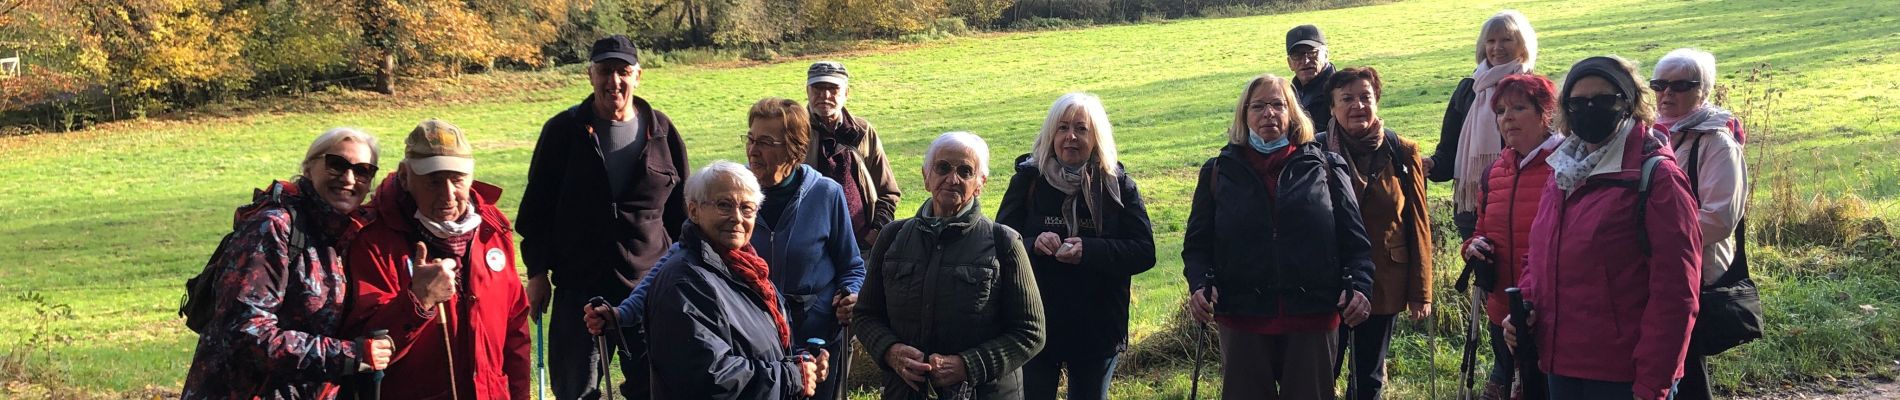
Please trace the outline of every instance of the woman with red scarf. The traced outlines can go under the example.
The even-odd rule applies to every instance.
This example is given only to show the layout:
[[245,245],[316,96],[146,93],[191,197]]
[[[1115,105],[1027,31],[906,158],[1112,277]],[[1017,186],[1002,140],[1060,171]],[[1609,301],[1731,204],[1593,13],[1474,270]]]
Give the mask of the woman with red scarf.
[[[686,182],[688,220],[674,251],[652,280],[644,319],[648,327],[649,356],[655,368],[652,399],[774,399],[812,395],[826,368],[827,354],[822,350],[811,359],[792,355],[793,338],[778,292],[769,279],[770,269],[749,243],[764,196],[755,176],[742,165],[726,161],[717,161],[695,173]],[[590,330],[598,332],[607,323],[600,317],[613,314],[604,306],[591,311],[587,319]]]

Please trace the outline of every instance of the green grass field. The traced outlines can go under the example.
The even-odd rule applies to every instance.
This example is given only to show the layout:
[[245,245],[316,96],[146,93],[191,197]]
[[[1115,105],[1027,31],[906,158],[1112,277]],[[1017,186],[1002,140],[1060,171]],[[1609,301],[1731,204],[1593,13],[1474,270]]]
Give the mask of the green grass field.
[[[1325,28],[1337,66],[1376,66],[1385,78],[1382,114],[1390,127],[1427,145],[1434,143],[1446,100],[1459,78],[1469,75],[1480,22],[1499,9],[1516,8],[1529,15],[1542,43],[1538,72],[1559,77],[1571,62],[1590,55],[1617,54],[1638,60],[1646,72],[1656,58],[1676,47],[1697,47],[1716,53],[1729,104],[1752,114],[1750,163],[1781,159],[1782,168],[1757,169],[1757,179],[1784,177],[1799,197],[1859,197],[1875,215],[1900,216],[1900,115],[1900,57],[1900,9],[1893,1],[1487,1],[1417,0],[1376,6],[1246,18],[1177,21],[1065,31],[982,35],[842,58],[855,76],[849,109],[879,126],[907,196],[900,211],[919,205],[921,151],[937,133],[970,130],[990,140],[997,174],[1009,173],[1002,164],[1027,150],[1049,104],[1066,91],[1092,91],[1105,99],[1129,173],[1139,180],[1155,224],[1161,263],[1136,279],[1134,343],[1163,332],[1184,294],[1178,254],[1195,169],[1219,147],[1242,84],[1260,72],[1286,73],[1282,49],[1284,30],[1303,22]],[[586,95],[585,77],[572,67],[556,72],[572,78],[564,88],[512,92],[479,101],[346,112],[290,112],[177,121],[127,122],[79,133],[0,138],[0,322],[0,347],[11,353],[0,366],[0,397],[42,397],[46,390],[81,390],[103,398],[173,390],[183,381],[196,338],[174,315],[184,279],[197,271],[253,188],[292,175],[304,148],[318,132],[337,125],[363,128],[383,138],[386,170],[394,167],[402,136],[422,118],[445,118],[469,131],[482,166],[477,178],[510,189],[499,206],[512,215],[541,122]],[[1763,248],[1762,282],[1770,298],[1771,339],[1719,357],[1718,380],[1731,389],[1778,390],[1839,377],[1855,377],[1900,355],[1900,290],[1894,260],[1816,248]],[[738,140],[747,107],[766,95],[803,99],[804,60],[740,68],[682,67],[648,70],[638,93],[669,114],[684,133],[694,165],[744,158]],[[1458,355],[1454,314],[1464,307],[1449,288],[1459,265],[1441,250],[1439,337],[1435,350],[1424,326],[1401,323],[1394,344],[1392,398],[1424,398],[1435,380],[1440,398],[1451,396]],[[1125,368],[1115,390],[1120,398],[1183,397],[1187,390],[1186,368]],[[1007,175],[996,175],[985,201],[992,213]],[[1442,200],[1450,189],[1439,184],[1431,195]]]

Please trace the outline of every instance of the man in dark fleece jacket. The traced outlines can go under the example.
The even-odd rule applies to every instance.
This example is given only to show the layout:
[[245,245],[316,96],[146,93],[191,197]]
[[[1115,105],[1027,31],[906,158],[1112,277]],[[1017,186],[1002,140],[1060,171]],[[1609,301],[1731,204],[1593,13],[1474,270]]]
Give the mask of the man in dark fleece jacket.
[[[547,120],[536,144],[516,222],[529,277],[527,292],[537,320],[552,300],[554,313],[547,333],[550,382],[557,398],[575,398],[595,384],[598,362],[611,362],[611,355],[597,354],[583,320],[585,302],[592,297],[625,298],[677,236],[686,218],[682,183],[688,170],[686,148],[669,119],[633,93],[641,73],[636,49],[628,38],[616,35],[594,43],[588,73],[594,92],[585,101]],[[618,343],[619,335],[606,335],[633,356],[619,363],[627,380],[620,385],[627,398],[646,399],[649,384],[645,348],[637,327],[623,330],[628,343]]]
[[1315,25],[1302,25],[1292,29],[1287,33],[1286,46],[1289,67],[1295,74],[1293,82],[1300,105],[1307,113],[1317,130],[1323,130],[1330,125],[1332,119],[1331,106],[1332,102],[1324,87],[1335,71],[1334,65],[1330,62],[1328,45],[1322,32]]

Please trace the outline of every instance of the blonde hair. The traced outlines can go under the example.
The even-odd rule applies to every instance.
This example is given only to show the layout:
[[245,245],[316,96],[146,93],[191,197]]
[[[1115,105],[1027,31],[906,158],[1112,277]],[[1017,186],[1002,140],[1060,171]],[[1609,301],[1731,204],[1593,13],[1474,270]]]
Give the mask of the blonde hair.
[[1095,145],[1093,157],[1104,176],[1113,177],[1117,175],[1118,154],[1111,126],[1102,101],[1098,96],[1084,92],[1076,92],[1063,95],[1052,105],[1033,145],[1032,158],[1037,165],[1038,169],[1047,173],[1058,170],[1062,167],[1055,153],[1056,127],[1069,110],[1078,108],[1083,111],[1091,127],[1088,134],[1093,137]]
[[1241,145],[1247,143],[1250,130],[1247,124],[1247,102],[1255,91],[1263,87],[1280,91],[1287,103],[1290,124],[1287,134],[1289,144],[1295,146],[1313,141],[1315,131],[1314,124],[1301,105],[1290,81],[1271,73],[1260,75],[1251,80],[1240,96],[1235,109],[1235,118],[1227,133],[1229,144]]
[[[301,162],[297,176],[307,176],[311,167],[331,149],[337,145],[346,142],[362,143],[370,149],[370,164],[378,164],[380,152],[377,141],[374,136],[354,128],[339,127],[330,129],[316,138],[307,149],[304,157]],[[365,177],[362,179],[372,179],[376,177]]]
[[1518,11],[1507,9],[1493,15],[1483,25],[1476,44],[1475,60],[1480,66],[1486,62],[1485,43],[1487,37],[1494,28],[1508,28],[1521,47],[1524,55],[1520,61],[1526,70],[1533,69],[1536,62],[1538,49],[1537,35],[1525,15]]

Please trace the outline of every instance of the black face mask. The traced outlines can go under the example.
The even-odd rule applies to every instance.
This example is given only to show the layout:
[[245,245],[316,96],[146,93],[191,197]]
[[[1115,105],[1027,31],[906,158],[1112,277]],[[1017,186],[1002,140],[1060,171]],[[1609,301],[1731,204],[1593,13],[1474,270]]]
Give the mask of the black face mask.
[[1573,97],[1565,100],[1564,106],[1566,119],[1573,134],[1590,144],[1602,144],[1615,133],[1618,124],[1628,116],[1627,103],[1620,95],[1600,95],[1588,98]]

